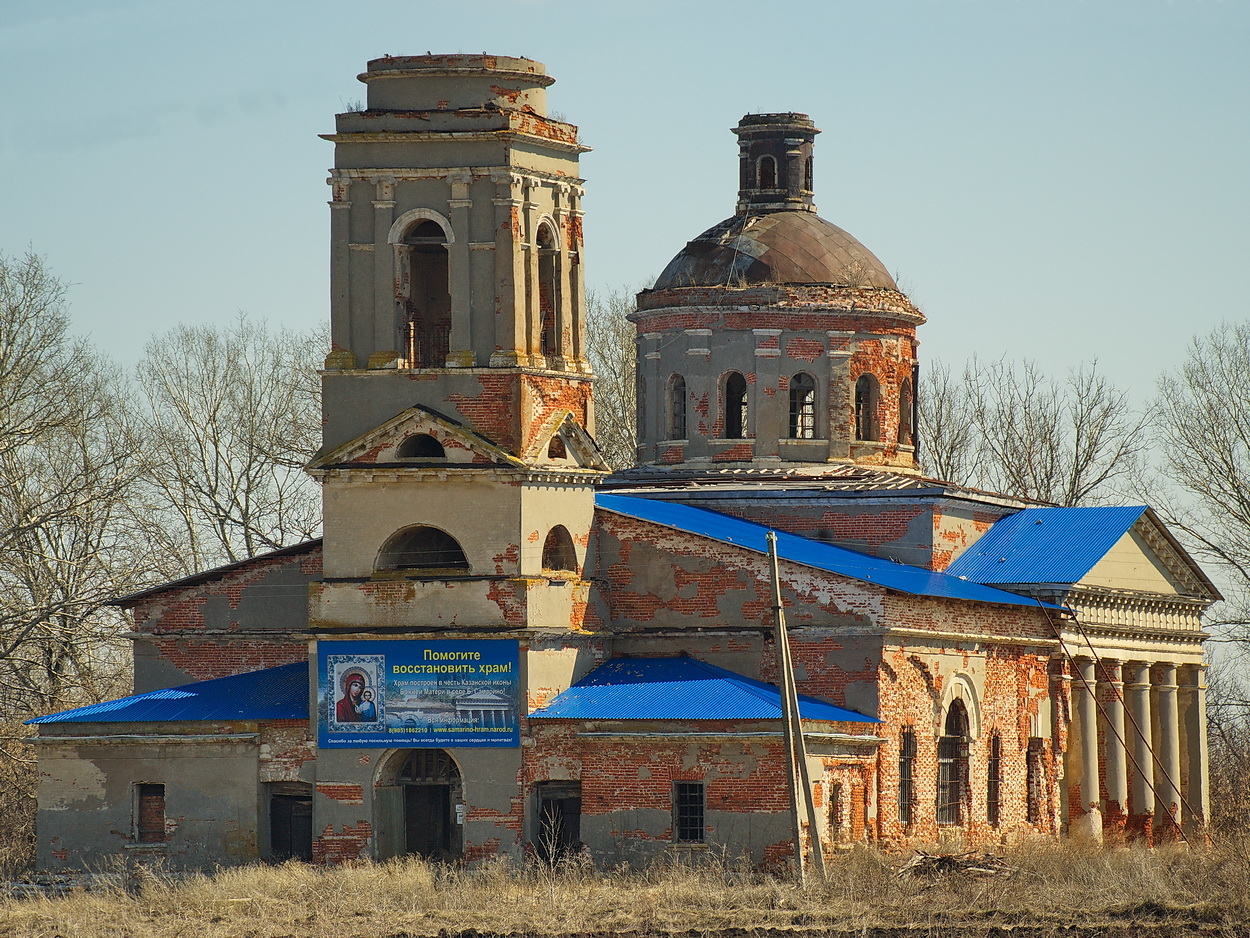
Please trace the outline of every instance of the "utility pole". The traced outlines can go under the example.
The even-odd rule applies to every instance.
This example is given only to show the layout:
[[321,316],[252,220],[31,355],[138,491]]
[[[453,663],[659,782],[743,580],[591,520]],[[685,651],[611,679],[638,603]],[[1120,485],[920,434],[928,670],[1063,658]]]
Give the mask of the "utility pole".
[[819,874],[824,877],[823,851],[815,814],[813,791],[808,771],[806,751],[781,596],[775,532],[769,531],[766,536],[768,545],[772,577],[775,623],[775,648],[787,755],[789,788],[797,873],[800,885],[806,885],[799,792],[803,791],[814,865]]

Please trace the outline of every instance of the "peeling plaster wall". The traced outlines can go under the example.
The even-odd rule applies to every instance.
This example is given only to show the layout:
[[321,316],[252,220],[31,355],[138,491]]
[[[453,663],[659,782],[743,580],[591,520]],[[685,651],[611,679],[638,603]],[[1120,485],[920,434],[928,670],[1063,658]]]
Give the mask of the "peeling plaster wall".
[[[37,865],[42,870],[101,868],[120,855],[163,864],[172,869],[192,869],[253,862],[260,856],[259,839],[262,796],[258,781],[258,745],[255,725],[211,726],[200,724],[69,724],[58,728],[78,735],[99,734],[94,740],[59,739],[43,726],[39,753],[40,804],[37,822]],[[137,843],[135,829],[135,787],[139,782],[165,785],[166,843]],[[180,739],[149,738],[165,734],[186,734]],[[221,740],[192,738],[201,735],[222,735]]]

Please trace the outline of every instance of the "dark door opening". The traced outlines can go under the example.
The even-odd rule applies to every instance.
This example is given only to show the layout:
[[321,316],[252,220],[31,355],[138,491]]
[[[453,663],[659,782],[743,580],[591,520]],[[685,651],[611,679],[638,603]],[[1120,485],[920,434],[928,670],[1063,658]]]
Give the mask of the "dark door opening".
[[303,795],[272,794],[270,800],[270,837],[272,858],[276,860],[298,859],[308,861],[312,860],[312,797]]
[[404,805],[405,815],[405,852],[431,859],[445,859],[451,852],[451,835],[450,812],[451,800],[450,785],[405,785]]
[[580,826],[581,804],[581,782],[543,782],[536,785],[538,810],[535,848],[540,858],[549,863],[554,863],[563,857],[577,853],[581,849]]

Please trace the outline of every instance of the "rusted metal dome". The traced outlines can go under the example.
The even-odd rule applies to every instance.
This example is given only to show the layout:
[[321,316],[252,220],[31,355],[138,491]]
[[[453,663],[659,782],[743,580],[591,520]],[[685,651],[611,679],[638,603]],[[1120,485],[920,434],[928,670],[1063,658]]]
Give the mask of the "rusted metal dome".
[[736,286],[765,283],[800,284],[831,284],[897,290],[896,282],[878,258],[849,233],[809,211],[777,211],[765,213],[735,215],[702,233],[673,258],[652,287],[657,290],[694,286]]

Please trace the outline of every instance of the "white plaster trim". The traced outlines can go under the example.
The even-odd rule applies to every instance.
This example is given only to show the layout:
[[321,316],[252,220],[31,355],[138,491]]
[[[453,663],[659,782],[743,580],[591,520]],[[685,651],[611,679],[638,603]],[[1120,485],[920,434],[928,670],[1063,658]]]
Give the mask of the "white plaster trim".
[[[223,742],[234,742],[241,743],[259,739],[260,733],[238,734],[157,735],[132,734],[69,736],[38,736],[27,738],[24,742],[49,745],[59,743],[72,743],[76,745],[86,743],[134,743],[185,744]],[[175,720],[167,722],[181,722]]]
[[974,740],[981,736],[981,714],[979,700],[973,678],[965,672],[959,671],[952,675],[946,683],[939,709],[936,715],[935,731],[937,736],[943,735],[944,722],[951,703],[957,698],[963,701],[968,713],[970,738]]
[[403,234],[416,220],[431,220],[437,223],[443,229],[447,245],[455,242],[454,230],[449,219],[432,209],[422,207],[410,210],[404,213],[394,221],[389,231],[387,240],[389,244],[396,245],[401,244]]

